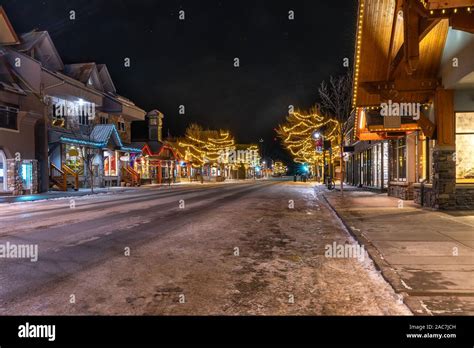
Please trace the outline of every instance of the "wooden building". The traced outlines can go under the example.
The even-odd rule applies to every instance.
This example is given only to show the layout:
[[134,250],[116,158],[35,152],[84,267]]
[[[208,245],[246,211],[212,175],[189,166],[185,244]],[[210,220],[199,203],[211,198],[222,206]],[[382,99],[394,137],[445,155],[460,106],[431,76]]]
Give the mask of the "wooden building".
[[[354,153],[351,160],[359,163],[348,173],[363,175],[362,168],[367,173],[374,173],[383,184],[385,178],[388,194],[403,199],[413,199],[421,205],[441,209],[450,209],[462,207],[474,208],[474,61],[474,0],[359,0],[354,63],[353,88],[354,124],[351,142],[371,151],[373,146],[379,147],[379,158],[370,157],[368,161],[361,160],[361,151]],[[374,170],[373,166],[383,166],[384,160],[386,168]]]

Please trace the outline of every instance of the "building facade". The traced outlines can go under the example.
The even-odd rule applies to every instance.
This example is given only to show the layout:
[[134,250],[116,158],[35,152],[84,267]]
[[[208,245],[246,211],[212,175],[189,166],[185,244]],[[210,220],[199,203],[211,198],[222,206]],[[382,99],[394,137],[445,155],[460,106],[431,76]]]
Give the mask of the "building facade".
[[[31,180],[23,180],[23,188],[29,188],[31,193],[50,189],[66,190],[72,188],[114,186],[135,184],[139,182],[138,175],[133,168],[134,159],[141,154],[141,148],[136,148],[131,145],[131,122],[144,119],[145,111],[135,105],[131,100],[118,95],[107,67],[103,64],[90,63],[64,64],[47,31],[33,31],[17,36],[2,9],[0,13],[5,26],[11,30],[7,34],[3,32],[0,37],[3,43],[2,56],[2,80],[6,81],[4,86],[11,85],[2,95],[1,104],[2,120],[9,120],[9,124],[1,129],[8,129],[8,134],[1,138],[11,147],[0,144],[1,181],[2,191],[15,186],[11,178],[13,172],[25,173]],[[11,160],[16,153],[21,153],[21,159],[28,162],[11,164]]]
[[413,200],[423,206],[440,209],[474,208],[474,165],[472,151],[474,139],[474,14],[469,1],[447,1],[442,4],[434,1],[403,0],[359,0],[355,57],[353,101],[354,111],[352,144],[356,145],[349,167],[354,166],[356,170],[349,170],[347,180],[363,186],[385,187],[389,195],[406,200]]

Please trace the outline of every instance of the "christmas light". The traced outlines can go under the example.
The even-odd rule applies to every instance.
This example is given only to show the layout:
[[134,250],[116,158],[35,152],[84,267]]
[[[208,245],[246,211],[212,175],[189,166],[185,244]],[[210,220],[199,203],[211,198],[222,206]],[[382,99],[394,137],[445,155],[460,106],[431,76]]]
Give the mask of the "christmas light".
[[314,134],[319,134],[321,138],[330,141],[332,146],[337,146],[338,133],[340,128],[337,121],[327,117],[321,116],[315,108],[306,113],[296,112],[291,113],[287,118],[286,124],[280,125],[277,131],[285,147],[291,154],[295,162],[300,163],[308,163],[314,165],[320,165],[323,161],[323,154],[316,151],[316,146],[315,141],[320,141],[314,138]]

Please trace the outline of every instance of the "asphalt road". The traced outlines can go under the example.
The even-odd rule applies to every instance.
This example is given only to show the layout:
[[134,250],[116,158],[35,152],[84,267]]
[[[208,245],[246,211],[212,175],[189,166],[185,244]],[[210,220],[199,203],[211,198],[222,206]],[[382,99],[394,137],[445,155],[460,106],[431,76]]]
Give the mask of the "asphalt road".
[[144,187],[134,191],[102,195],[16,204],[0,204],[0,245],[37,245],[39,250],[37,263],[28,259],[0,258],[0,314],[282,314],[410,314],[392,290],[375,271],[368,260],[363,261],[352,258],[330,259],[324,256],[325,246],[334,242],[342,244],[354,243],[342,226],[318,197],[318,193],[311,185],[280,180],[268,180],[227,184],[181,185],[170,187]]

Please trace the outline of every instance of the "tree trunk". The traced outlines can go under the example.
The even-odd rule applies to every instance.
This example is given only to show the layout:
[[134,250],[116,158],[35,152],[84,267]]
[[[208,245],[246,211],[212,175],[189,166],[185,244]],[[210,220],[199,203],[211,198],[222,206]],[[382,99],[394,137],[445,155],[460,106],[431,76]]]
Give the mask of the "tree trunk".
[[88,160],[91,162],[88,165],[89,177],[91,178],[89,179],[90,183],[91,193],[94,193],[94,184],[93,167],[92,160]]
[[341,128],[341,133],[340,138],[341,136],[340,143],[340,182],[341,196],[345,195],[344,194],[343,191],[343,185],[345,170],[345,164],[343,159],[344,155],[344,143],[343,145],[344,137],[342,131],[342,126]]

